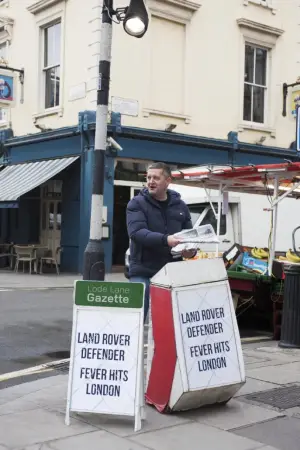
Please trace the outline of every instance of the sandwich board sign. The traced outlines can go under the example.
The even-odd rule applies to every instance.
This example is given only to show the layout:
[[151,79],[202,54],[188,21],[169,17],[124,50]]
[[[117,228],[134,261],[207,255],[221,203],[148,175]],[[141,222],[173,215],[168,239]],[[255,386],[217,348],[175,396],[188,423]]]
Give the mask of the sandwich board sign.
[[123,416],[131,416],[135,418],[135,431],[141,430],[141,420],[144,415],[144,395],[143,368],[144,348],[143,342],[144,300],[144,283],[81,281],[75,281],[74,296],[73,323],[70,362],[70,366],[66,415],[66,425],[70,425],[70,411]]

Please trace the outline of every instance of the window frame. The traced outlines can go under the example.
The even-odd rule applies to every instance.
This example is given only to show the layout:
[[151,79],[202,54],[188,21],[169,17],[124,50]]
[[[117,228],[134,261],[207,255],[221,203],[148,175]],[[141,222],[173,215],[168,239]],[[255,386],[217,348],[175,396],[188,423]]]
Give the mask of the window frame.
[[[275,133],[271,125],[272,119],[272,100],[271,102],[272,94],[272,77],[273,53],[275,45],[263,40],[257,39],[248,35],[243,35],[242,44],[241,73],[241,85],[240,116],[240,120],[239,131],[243,131],[245,129],[249,129],[265,131],[270,132],[272,136]],[[244,80],[245,70],[246,45],[250,45],[268,50],[267,56],[266,69],[266,85],[265,102],[264,121],[263,123],[244,120],[244,94],[245,78]]]
[[[236,20],[240,33],[240,41],[239,52],[240,56],[239,65],[239,116],[237,126],[238,132],[249,131],[256,131],[268,133],[271,137],[276,138],[276,129],[274,128],[276,117],[273,106],[274,102],[277,97],[277,87],[273,84],[273,79],[277,79],[273,71],[273,67],[277,67],[279,63],[279,57],[277,49],[277,41],[283,34],[285,30],[241,17]],[[243,121],[243,106],[244,84],[245,50],[245,46],[246,42],[254,45],[261,46],[269,50],[268,57],[268,87],[269,91],[266,106],[265,124],[261,124],[252,122]]]
[[[38,62],[36,69],[37,83],[38,89],[36,99],[36,110],[32,115],[33,123],[37,123],[39,119],[50,116],[54,116],[63,117],[64,92],[65,88],[64,83],[65,51],[65,1],[62,1],[50,7],[36,13],[36,28],[38,48],[37,49],[39,55]],[[60,106],[51,108],[45,109],[45,88],[43,68],[44,68],[44,29],[53,23],[58,21],[61,21],[61,53],[60,76],[61,80],[60,87]]]
[[[62,85],[61,81],[62,67],[62,18],[57,18],[57,19],[41,27],[42,39],[41,38],[42,44],[42,70],[43,76],[42,74],[43,96],[43,105],[42,109],[46,112],[50,110],[56,109],[61,107],[62,101]],[[45,65],[46,51],[46,30],[51,27],[56,25],[60,24],[61,29],[60,44],[60,58],[59,65],[56,64],[47,66]],[[54,68],[60,68],[60,74],[59,97],[59,103],[49,107],[46,106],[46,87],[47,73]]]
[[[270,49],[264,45],[254,43],[247,39],[245,39],[244,46],[243,71],[243,78],[242,113],[242,117],[243,123],[250,124],[256,126],[266,126],[268,122],[269,101],[270,79],[269,73],[270,71],[270,64],[271,60]],[[266,58],[265,81],[265,86],[257,84],[253,81],[252,83],[245,81],[245,74],[246,52],[246,46],[250,46],[255,48],[255,54],[253,68],[253,72],[255,76],[256,62],[256,49],[266,50],[267,54]],[[255,122],[253,119],[253,89],[252,91],[251,106],[251,110],[250,114],[251,120],[244,120],[244,104],[245,88],[245,84],[254,87],[260,87],[264,88],[264,101],[263,122]]]

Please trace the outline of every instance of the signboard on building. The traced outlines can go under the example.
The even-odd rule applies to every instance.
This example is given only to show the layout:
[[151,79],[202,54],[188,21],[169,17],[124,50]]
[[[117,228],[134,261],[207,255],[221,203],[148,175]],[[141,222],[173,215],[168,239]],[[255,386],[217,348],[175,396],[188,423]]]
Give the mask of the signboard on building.
[[16,98],[16,76],[10,72],[4,69],[0,69],[0,106],[3,105],[10,105],[10,106],[14,105]]
[[113,96],[111,100],[111,104],[112,104],[111,108],[113,112],[118,113],[122,115],[133,116],[138,116],[139,110],[139,104],[137,100],[128,99],[124,98],[116,97]]
[[142,283],[125,283],[82,281],[76,281],[74,295],[74,310],[67,409],[66,414],[66,424],[69,424],[69,415],[70,411],[129,416],[135,417],[135,430],[140,430],[144,404],[143,379],[143,359],[144,355],[143,336],[143,319],[144,287]]
[[293,117],[296,117],[297,115],[297,109],[299,105],[300,107],[300,90],[293,90],[291,96],[291,113]]

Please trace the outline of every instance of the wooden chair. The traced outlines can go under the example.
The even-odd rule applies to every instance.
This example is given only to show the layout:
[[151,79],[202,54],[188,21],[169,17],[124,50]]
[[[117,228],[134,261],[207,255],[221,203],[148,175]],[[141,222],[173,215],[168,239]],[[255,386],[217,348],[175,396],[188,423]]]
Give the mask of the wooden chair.
[[8,260],[9,262],[9,267],[11,270],[14,269],[14,259],[16,256],[16,254],[14,252],[14,244],[12,243],[5,245],[4,251],[1,253],[0,254],[0,258],[4,258]]
[[23,273],[24,271],[24,263],[28,262],[29,264],[29,269],[30,275],[32,272],[32,263],[36,261],[36,254],[35,249],[29,246],[16,246],[14,247],[16,255],[15,272],[17,272],[19,267],[19,262],[23,262]]
[[52,263],[54,263],[58,276],[60,273],[58,265],[58,257],[60,253],[61,249],[61,247],[58,247],[56,250],[55,254],[53,257],[52,250],[49,250],[44,253],[44,257],[43,255],[40,259],[40,274],[44,273],[43,272],[43,261]]

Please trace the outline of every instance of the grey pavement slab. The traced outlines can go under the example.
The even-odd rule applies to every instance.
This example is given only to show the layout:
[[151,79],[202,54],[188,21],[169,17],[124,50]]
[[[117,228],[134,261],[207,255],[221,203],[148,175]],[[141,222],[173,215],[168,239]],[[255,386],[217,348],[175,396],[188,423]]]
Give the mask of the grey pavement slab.
[[148,448],[140,444],[135,444],[124,439],[113,435],[104,431],[96,431],[77,436],[52,441],[43,445],[42,448],[39,446],[32,446],[26,447],[21,450],[82,450],[87,449],[92,450],[101,449],[105,450],[109,449],[114,450],[145,450]]
[[244,354],[249,357],[253,357],[261,360],[262,361],[272,361],[281,363],[292,362],[300,361],[300,350],[296,349],[285,349],[278,347],[278,341],[272,341],[272,345],[264,346],[258,346],[254,348],[249,348],[246,346],[244,346]]
[[64,417],[54,412],[45,411],[42,409],[38,409],[31,411],[26,411],[14,414],[3,415],[0,419],[0,443],[10,448],[19,447],[23,447],[34,444],[62,438],[89,432],[96,430],[92,426],[73,419],[71,426],[66,426],[64,423]]
[[[22,397],[23,398],[16,399],[2,405],[1,404],[0,411],[0,423],[2,419],[1,416],[9,414],[13,414],[15,413],[28,411],[38,409],[39,407],[38,405],[30,401],[29,401]],[[1,423],[0,426],[1,428]]]
[[250,369],[265,367],[270,366],[275,366],[300,361],[300,353],[286,353],[279,351],[277,346],[277,348],[273,346],[263,347],[262,350],[259,348],[249,348],[244,344],[243,349],[244,358],[247,374]]
[[289,357],[300,359],[300,349],[294,349],[282,348],[278,346],[278,342],[273,346],[269,346],[263,347],[265,346],[257,347],[256,349],[257,355],[262,354],[270,354],[278,356]]
[[277,449],[282,450],[299,450],[300,424],[300,420],[292,417],[286,417],[263,424],[259,424],[234,431],[234,434],[256,440],[266,445],[273,446]]
[[200,448],[212,450],[252,450],[260,448],[261,444],[252,440],[242,438],[236,439],[236,435],[205,425],[193,422],[188,424],[163,429],[158,431],[145,433],[130,438],[133,442],[141,444],[154,450],[180,450],[184,449],[193,450],[199,450]]
[[277,384],[286,384],[299,382],[300,362],[295,362],[291,363],[285,364],[278,366],[271,366],[259,368],[251,369],[247,371],[247,376],[260,380],[270,382]]
[[267,358],[261,358],[256,356],[244,354],[244,359],[245,365],[250,365],[258,363],[263,363],[269,361],[271,361],[271,359]]
[[246,382],[242,387],[235,395],[235,397],[239,397],[245,395],[253,393],[258,392],[269,390],[279,387],[281,387],[277,384],[271,383],[264,381],[258,380],[253,378],[247,377]]
[[0,450],[10,450],[8,448],[3,446],[0,444]]
[[[0,290],[19,289],[31,289],[38,288],[36,289],[51,288],[72,288],[75,280],[82,280],[82,274],[69,274],[61,273],[60,275],[54,274],[31,274],[22,272],[18,273],[6,270],[2,270],[0,273]],[[122,273],[114,273],[110,274],[106,274],[106,281],[128,281]]]
[[5,389],[0,389],[0,406],[6,403],[29,395],[33,393],[37,394],[36,393],[45,389],[51,390],[53,388],[62,384],[63,383],[67,384],[68,376],[66,375],[59,375],[57,376],[44,378],[32,382],[24,383]]
[[[132,418],[116,417],[103,415],[89,414],[74,414],[73,412],[72,416],[80,420],[83,420],[87,423],[98,428],[112,433],[121,437],[135,435],[134,430],[134,422]],[[141,431],[138,433],[143,433],[169,427],[181,425],[191,422],[192,420],[182,414],[161,414],[153,407],[146,405],[146,418],[143,422]]]
[[284,416],[284,414],[268,409],[238,401],[233,399],[227,404],[223,406],[217,406],[209,407],[187,412],[184,416],[193,420],[224,430],[229,430],[246,426],[257,423],[264,422],[275,419],[275,418]]
[[64,414],[66,410],[67,398],[67,378],[66,376],[61,384],[51,387],[51,389],[45,389],[34,392],[27,395],[26,398],[27,401],[32,403],[36,408],[39,407],[46,409],[57,411]]

